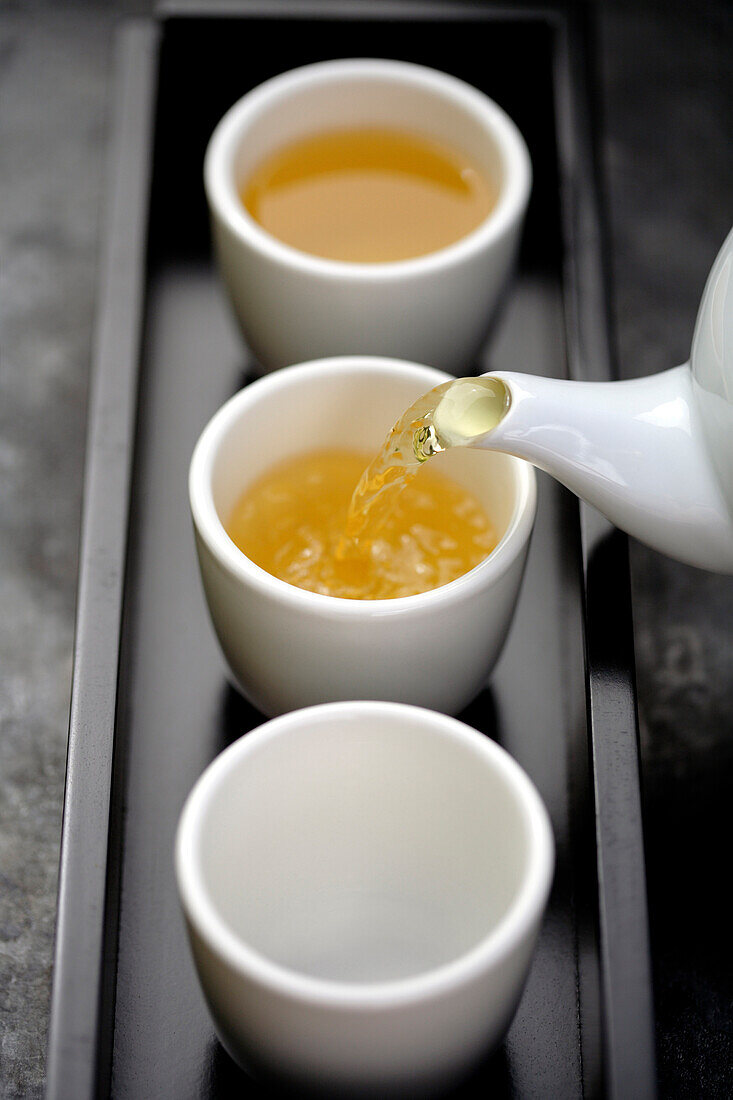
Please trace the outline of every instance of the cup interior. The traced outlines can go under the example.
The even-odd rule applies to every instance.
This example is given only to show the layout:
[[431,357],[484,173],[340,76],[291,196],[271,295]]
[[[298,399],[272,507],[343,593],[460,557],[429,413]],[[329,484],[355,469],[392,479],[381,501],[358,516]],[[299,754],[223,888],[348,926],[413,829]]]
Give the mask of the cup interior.
[[233,106],[217,127],[207,151],[205,175],[209,199],[231,225],[249,237],[270,238],[247,214],[239,199],[240,190],[262,159],[291,142],[316,133],[342,128],[377,127],[399,129],[452,146],[467,155],[495,188],[499,198],[483,224],[504,224],[526,203],[531,173],[528,153],[519,132],[505,113],[491,99],[455,78],[421,66],[398,62],[374,60],[344,60],[307,66],[282,75],[258,87]]
[[297,89],[282,92],[263,102],[259,109],[253,111],[240,137],[233,162],[234,180],[238,186],[243,183],[259,161],[282,145],[315,132],[342,128],[377,127],[407,130],[416,134],[422,134],[458,147],[471,157],[494,184],[500,188],[504,173],[501,154],[493,134],[489,133],[485,119],[467,109],[465,104],[446,96],[439,86],[428,81],[414,82],[395,72],[366,73],[355,69],[352,76],[345,71],[311,82],[303,81]]
[[246,951],[297,974],[326,982],[367,984],[400,981],[446,966],[477,947],[504,922],[538,867],[538,835],[550,845],[539,798],[516,764],[497,746],[453,720],[411,707],[360,703],[317,707],[283,717],[238,742],[216,762],[194,793],[188,813],[186,854],[208,909]]
[[[324,448],[345,448],[361,451],[369,458],[376,455],[395,420],[422,394],[450,377],[430,368],[395,361],[349,358],[287,368],[250,386],[226,406],[208,441],[204,475],[204,493],[210,498],[217,527],[225,528],[235,504],[246,488],[273,465],[297,454]],[[500,540],[509,529],[521,505],[521,462],[504,454],[457,448],[432,457],[429,468],[444,473],[473,493],[485,510]]]

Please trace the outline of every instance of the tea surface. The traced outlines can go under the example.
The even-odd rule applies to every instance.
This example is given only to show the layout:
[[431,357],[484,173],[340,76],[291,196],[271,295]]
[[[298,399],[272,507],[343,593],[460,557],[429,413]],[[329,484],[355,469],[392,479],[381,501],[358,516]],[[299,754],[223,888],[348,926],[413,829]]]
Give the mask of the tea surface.
[[242,185],[239,197],[253,218],[278,239],[302,251],[330,259],[349,262],[393,262],[426,254],[450,245],[477,228],[496,204],[497,190],[490,180],[458,150],[412,133],[374,128],[328,131],[291,143],[265,159]]
[[474,497],[451,479],[427,469],[400,491],[375,529],[362,530],[356,543],[342,544],[351,497],[370,456],[340,449],[298,455],[273,468],[246,490],[235,507],[225,529],[246,556],[273,575],[296,586],[324,594],[354,599],[390,599],[430,590],[458,578],[481,562],[497,543],[491,523]]

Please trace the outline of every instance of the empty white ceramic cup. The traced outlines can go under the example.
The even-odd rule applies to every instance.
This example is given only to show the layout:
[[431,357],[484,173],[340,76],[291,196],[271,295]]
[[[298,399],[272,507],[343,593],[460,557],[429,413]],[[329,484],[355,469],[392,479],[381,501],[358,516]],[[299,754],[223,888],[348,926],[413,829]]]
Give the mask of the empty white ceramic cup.
[[446,380],[445,374],[416,364],[365,357],[348,357],[292,366],[258,380],[235,395],[210,421],[197,443],[190,466],[189,493],[203,586],[215,631],[234,680],[252,703],[268,716],[316,703],[357,698],[409,702],[456,714],[480,691],[502,648],[516,603],[536,508],[536,485],[533,467],[508,455],[460,448],[433,457],[429,463],[472,491],[484,507],[501,539],[493,552],[475,568],[449,584],[425,593],[389,600],[357,600],[337,598],[302,590],[272,576],[249,560],[228,537],[224,525],[245,488],[275,464],[291,456],[323,448],[343,447],[376,455],[393,423],[418,396]]
[[211,764],[189,795],[180,820],[175,853],[178,887],[199,978],[222,1043],[239,1064],[257,1073],[274,1074],[289,1083],[346,1096],[382,1097],[394,1091],[418,1098],[453,1084],[499,1042],[518,1004],[551,884],[554,846],[547,813],[530,779],[502,748],[459,721],[423,709],[379,702],[349,702],[309,708],[273,720],[234,743]]
[[[531,186],[531,162],[522,136],[504,111],[482,93],[454,77],[421,66],[387,60],[341,60],[315,64],[280,75],[255,88],[232,107],[217,126],[206,152],[204,175],[216,253],[229,295],[244,336],[264,370],[319,357],[355,353],[390,356],[427,363],[455,373],[467,373],[487,332],[493,312],[513,266]],[[495,207],[477,229],[444,249],[405,261],[373,264],[338,262],[307,254],[285,244],[264,230],[242,205],[238,190],[262,159],[289,142],[317,132],[341,128],[382,126],[424,135],[460,149],[497,185],[499,196]]]

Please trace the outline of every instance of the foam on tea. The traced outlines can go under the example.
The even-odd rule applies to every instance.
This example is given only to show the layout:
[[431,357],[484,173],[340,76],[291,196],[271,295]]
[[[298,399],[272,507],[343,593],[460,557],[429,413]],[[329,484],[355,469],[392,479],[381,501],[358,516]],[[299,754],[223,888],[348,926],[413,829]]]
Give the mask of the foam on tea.
[[444,248],[475,230],[493,209],[497,199],[497,187],[459,150],[420,135],[385,128],[331,130],[295,141],[267,157],[243,183],[240,190],[241,201],[254,219],[275,237],[297,249],[320,257],[349,262],[392,262],[416,257]]
[[227,533],[248,558],[273,575],[295,586],[328,595],[356,599],[387,599],[416,594],[447,584],[479,564],[496,545],[497,537],[488,518],[473,495],[447,477],[427,469],[418,478],[405,486],[372,531],[362,529],[357,542],[342,542],[354,489],[369,461],[369,456],[345,450],[330,450],[297,455],[274,467],[245,491],[226,524]]

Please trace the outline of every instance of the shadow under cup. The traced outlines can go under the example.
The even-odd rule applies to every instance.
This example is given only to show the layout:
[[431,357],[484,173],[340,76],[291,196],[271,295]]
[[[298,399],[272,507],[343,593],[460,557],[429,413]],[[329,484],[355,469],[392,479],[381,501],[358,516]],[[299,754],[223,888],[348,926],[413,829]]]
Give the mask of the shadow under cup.
[[250,701],[268,716],[318,703],[348,699],[381,699],[414,704],[456,714],[480,691],[501,650],[515,607],[535,511],[535,472],[525,463],[506,455],[457,449],[431,459],[431,465],[475,493],[501,538],[497,547],[479,566],[449,584],[426,593],[392,600],[347,600],[304,591],[275,578],[248,560],[224,531],[234,505],[247,486],[275,464],[291,456],[323,448],[348,448],[375,455],[393,423],[417,397],[448,379],[442,372],[414,364],[366,357],[350,357],[297,365],[259,380],[232,398],[207,425],[193,455],[190,476],[190,497],[203,584],[214,628],[235,681]]

